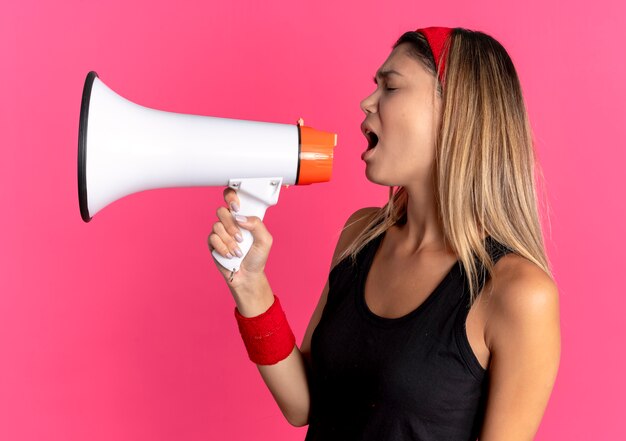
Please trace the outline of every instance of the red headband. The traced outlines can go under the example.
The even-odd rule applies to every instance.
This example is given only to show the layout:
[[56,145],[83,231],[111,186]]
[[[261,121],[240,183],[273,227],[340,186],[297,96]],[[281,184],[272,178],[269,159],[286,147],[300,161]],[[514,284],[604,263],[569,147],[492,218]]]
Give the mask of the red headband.
[[422,33],[426,38],[432,51],[434,57],[436,68],[441,61],[440,76],[440,81],[443,88],[443,81],[445,70],[445,64],[447,56],[447,51],[443,54],[444,44],[452,31],[452,28],[444,27],[427,27],[418,29],[415,31]]

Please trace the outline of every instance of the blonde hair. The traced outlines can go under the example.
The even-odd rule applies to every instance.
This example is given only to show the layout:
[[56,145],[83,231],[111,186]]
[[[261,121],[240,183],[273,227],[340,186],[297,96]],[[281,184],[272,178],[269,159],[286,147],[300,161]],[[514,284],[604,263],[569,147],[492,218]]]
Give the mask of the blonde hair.
[[[458,256],[469,284],[471,305],[476,298],[482,272],[487,271],[487,277],[493,277],[494,264],[482,238],[489,236],[515,253],[536,264],[553,279],[545,249],[537,206],[535,166],[540,175],[541,170],[535,156],[533,137],[516,70],[506,50],[492,37],[481,32],[455,27],[446,43],[449,48],[443,81],[445,90],[437,80],[437,93],[442,99],[442,118],[436,141],[433,175],[437,208],[445,240]],[[394,225],[406,223],[408,196],[404,187],[389,187],[389,201],[374,214],[365,228],[339,257],[337,262],[350,255],[353,264],[361,248]],[[411,53],[438,79],[440,72],[436,71],[432,52],[425,37],[417,32],[407,32],[400,37],[393,47],[405,42],[411,43]]]

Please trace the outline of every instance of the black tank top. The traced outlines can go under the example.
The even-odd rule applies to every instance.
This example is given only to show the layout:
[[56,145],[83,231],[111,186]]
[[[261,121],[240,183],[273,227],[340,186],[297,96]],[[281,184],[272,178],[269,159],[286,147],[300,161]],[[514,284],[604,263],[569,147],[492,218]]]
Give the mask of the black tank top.
[[[465,323],[469,308],[469,288],[459,260],[421,305],[407,315],[397,318],[382,318],[369,310],[364,298],[364,282],[385,232],[366,245],[358,254],[357,265],[352,266],[348,258],[343,259],[330,271],[328,298],[320,320],[312,336],[309,381],[311,396],[311,412],[305,441],[359,440],[392,441],[399,440],[444,441],[476,440],[483,422],[488,386],[488,371],[482,368],[472,350],[465,331]],[[487,250],[495,261],[511,251],[488,236],[485,240]],[[479,265],[480,289],[486,281],[486,271]]]

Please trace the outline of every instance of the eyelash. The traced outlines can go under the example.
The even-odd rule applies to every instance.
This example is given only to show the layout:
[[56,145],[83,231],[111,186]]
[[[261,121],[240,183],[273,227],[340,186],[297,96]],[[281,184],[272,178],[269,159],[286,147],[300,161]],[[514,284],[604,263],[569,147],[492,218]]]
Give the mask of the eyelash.
[[[387,91],[393,91],[398,89],[396,88],[394,88],[384,87],[384,90]],[[378,87],[378,83],[374,83],[377,85]]]

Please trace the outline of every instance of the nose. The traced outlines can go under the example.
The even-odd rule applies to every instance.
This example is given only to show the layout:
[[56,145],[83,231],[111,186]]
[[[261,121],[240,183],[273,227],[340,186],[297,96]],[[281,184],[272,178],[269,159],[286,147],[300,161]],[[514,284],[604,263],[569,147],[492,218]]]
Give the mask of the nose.
[[361,101],[360,106],[361,110],[367,115],[376,111],[376,101],[374,96],[376,92],[374,92]]

